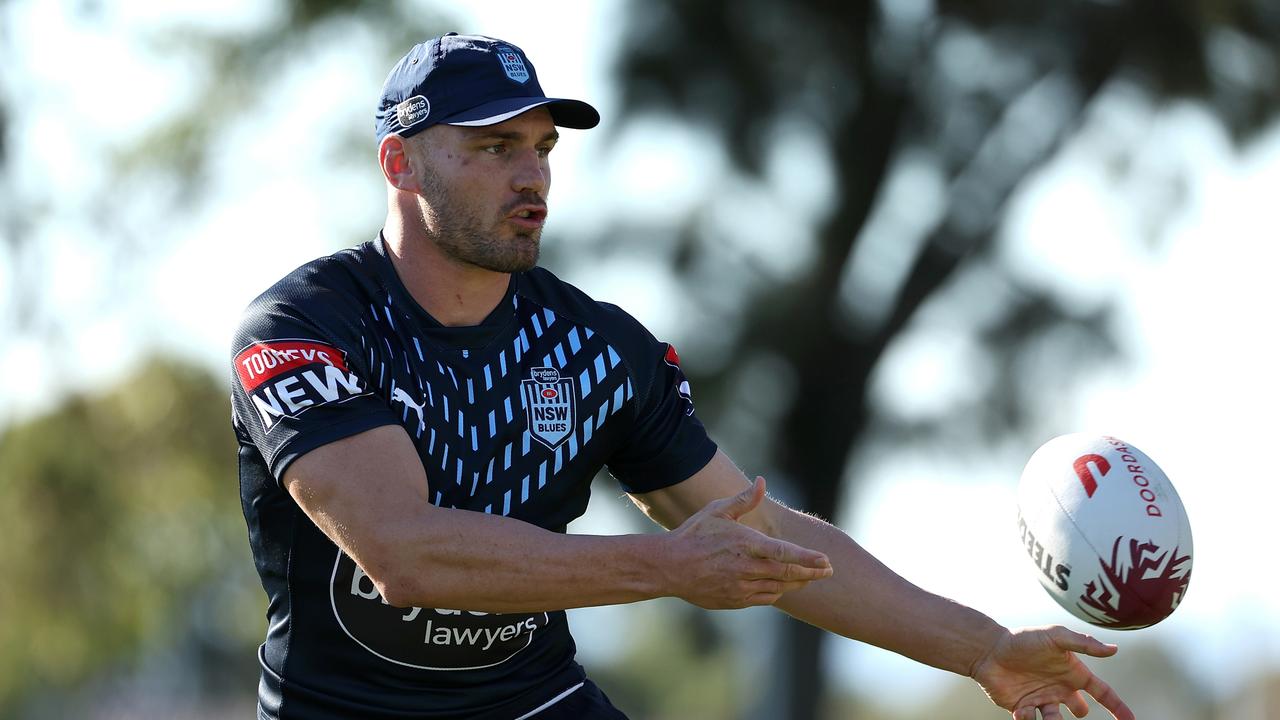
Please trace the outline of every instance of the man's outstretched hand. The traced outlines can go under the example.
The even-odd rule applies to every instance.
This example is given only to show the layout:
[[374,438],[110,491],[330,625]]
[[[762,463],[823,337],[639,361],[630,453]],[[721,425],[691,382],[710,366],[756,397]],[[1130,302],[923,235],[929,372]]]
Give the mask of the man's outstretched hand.
[[996,704],[1012,713],[1014,720],[1036,720],[1038,710],[1042,720],[1063,720],[1059,705],[1064,703],[1075,717],[1082,718],[1089,712],[1084,693],[1090,695],[1118,720],[1135,720],[1135,716],[1114,690],[1088,669],[1075,653],[1098,657],[1108,657],[1116,653],[1117,647],[1059,626],[1028,628],[1005,633],[984,657],[974,664],[971,675]]
[[670,571],[667,583],[671,594],[703,608],[721,609],[773,604],[784,594],[804,587],[813,581],[830,577],[833,572],[830,561],[824,553],[767,536],[741,523],[740,519],[760,505],[765,497],[765,480],[758,476],[753,484],[734,495],[712,501],[666,535],[669,549],[665,565]]

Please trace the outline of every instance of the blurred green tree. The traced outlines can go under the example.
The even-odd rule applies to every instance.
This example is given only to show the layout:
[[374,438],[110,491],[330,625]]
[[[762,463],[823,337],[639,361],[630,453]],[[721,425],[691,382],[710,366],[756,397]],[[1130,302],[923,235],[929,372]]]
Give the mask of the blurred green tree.
[[[1031,4],[1007,0],[917,2],[810,0],[795,2],[654,0],[630,3],[619,67],[624,123],[673,122],[695,127],[727,160],[727,169],[671,223],[625,221],[609,231],[610,248],[660,245],[689,300],[692,342],[717,350],[720,362],[699,362],[697,351],[685,354],[708,426],[743,430],[720,438],[746,466],[762,468],[795,505],[830,519],[853,488],[849,466],[875,430],[880,453],[925,441],[949,457],[1043,425],[1043,409],[1081,368],[1115,353],[1107,300],[1083,308],[1015,275],[997,245],[1010,200],[1088,124],[1108,122],[1095,116],[1104,100],[1123,97],[1149,117],[1181,100],[1203,108],[1239,142],[1275,121],[1280,104],[1280,8],[1265,0],[1126,0]],[[974,373],[968,397],[928,416],[902,422],[879,411],[868,396],[874,371],[928,304],[974,337],[988,372]],[[821,632],[800,623],[787,623],[785,648],[774,664],[782,687],[760,717],[816,718],[826,691]],[[811,213],[785,208],[783,221],[770,222],[768,197],[779,194],[779,151],[808,164],[799,174],[830,201]],[[1162,176],[1141,222],[1154,242],[1181,202],[1186,168],[1173,168]],[[1135,167],[1135,147],[1114,147],[1100,158],[1121,190],[1125,181],[1150,185]],[[782,229],[764,242],[783,247],[794,269],[769,264],[738,238],[759,239],[758,225]]]
[[710,647],[702,645],[696,635],[689,632],[684,623],[674,622],[688,606],[678,600],[663,598],[634,608],[627,623],[618,628],[621,652],[614,662],[590,665],[588,669],[595,682],[606,688],[611,700],[634,720],[680,720],[688,717],[703,720],[733,720],[742,716],[748,700],[740,679],[743,667],[742,658],[736,657],[734,649],[723,644]]
[[[101,397],[70,397],[51,414],[4,427],[0,443],[0,570],[8,581],[0,591],[0,716],[81,716],[95,705],[93,683],[174,653],[187,690],[196,697],[229,688],[237,697],[252,695],[257,671],[252,649],[264,637],[263,599],[245,537],[244,522],[236,502],[235,448],[225,384],[195,367],[158,359]],[[167,239],[153,229],[202,208],[224,137],[249,123],[293,70],[314,60],[316,46],[331,46],[336,38],[375,37],[386,68],[410,45],[449,29],[440,13],[422,5],[351,0],[280,0],[253,27],[215,28],[160,22],[146,41],[148,49],[171,64],[189,63],[189,100],[122,146],[107,146],[101,162],[107,181],[86,196],[83,221],[94,228],[106,252],[96,273],[127,284],[143,272]],[[0,289],[0,330],[10,336],[30,334],[55,347],[70,345],[65,319],[49,313],[40,273],[28,272],[44,252],[31,231],[58,211],[50,197],[56,188],[30,188],[13,164],[11,125],[21,115],[21,77],[0,85],[0,257],[13,283]],[[372,126],[366,111],[351,109],[365,124],[349,123],[344,134],[316,139],[314,153],[342,162],[366,161]],[[110,3],[72,3],[66,10],[88,26],[112,14]],[[0,60],[13,52],[9,24],[0,21]],[[64,360],[51,352],[46,361],[58,368]]]
[[[238,11],[256,22],[224,24],[182,20],[182,7],[140,32],[137,52],[167,66],[182,68],[181,100],[168,107],[161,101],[146,125],[125,136],[90,135],[86,157],[78,157],[74,193],[68,192],[67,171],[51,162],[45,148],[19,148],[14,141],[31,137],[28,104],[67,109],[46,97],[57,93],[41,85],[40,70],[18,55],[13,36],[29,29],[17,22],[19,4],[0,2],[0,64],[11,69],[0,83],[0,295],[0,332],[12,337],[31,337],[57,345],[70,344],[76,328],[49,298],[50,260],[38,231],[48,224],[92,233],[98,265],[93,300],[114,304],[137,295],[132,279],[150,272],[174,238],[161,229],[210,209],[211,190],[219,187],[219,162],[226,162],[226,140],[242,132],[254,133],[277,109],[272,105],[303,70],[316,61],[367,42],[375,66],[386,69],[412,44],[452,28],[444,13],[425,2],[382,3],[365,0],[272,0]],[[287,159],[294,164],[323,159],[335,176],[372,170],[368,155],[373,129],[367,104],[351,104],[341,132],[310,137],[307,157]],[[119,26],[117,15],[130,15],[115,4],[90,0],[61,4],[75,30]],[[44,360],[57,370],[70,369],[70,360],[51,352]],[[273,167],[257,167],[254,172],[271,174]],[[19,156],[37,167],[19,167]],[[109,82],[130,82],[130,78],[110,78]]]
[[[266,626],[235,492],[235,443],[230,431],[225,387],[204,371],[173,361],[154,360],[102,395],[72,397],[50,414],[13,425],[0,434],[0,523],[5,541],[0,545],[0,649],[0,717],[11,717],[26,702],[63,693],[115,665],[131,666],[146,654],[186,644],[195,655],[190,687],[200,689],[200,661],[215,665],[228,656],[250,657]],[[241,673],[248,688],[253,675]]]
[[1275,714],[1275,708],[1280,706],[1280,672],[1257,673],[1251,677],[1241,678],[1243,684],[1217,710],[1212,720],[1270,720]]
[[[185,364],[156,359],[103,396],[72,396],[49,415],[8,425],[0,442],[0,527],[5,528],[0,567],[8,581],[0,591],[0,716],[13,716],[17,706],[41,716],[82,714],[73,687],[178,652],[179,672],[198,695],[234,682],[234,692],[251,694],[256,673],[251,648],[262,639],[262,601],[237,504],[234,446],[225,383]],[[62,187],[34,187],[14,163],[14,127],[23,122],[23,96],[33,81],[8,74],[0,84],[0,266],[1,333],[8,337],[36,337],[52,348],[71,346],[66,318],[55,313],[41,269],[52,262],[33,231],[60,213],[78,213],[105,250],[97,267],[104,303],[125,295],[167,240],[153,230],[202,207],[223,139],[265,106],[290,72],[313,60],[316,48],[343,37],[378,37],[385,68],[412,43],[443,31],[442,16],[421,5],[372,3],[362,0],[283,0],[270,5],[253,27],[206,27],[180,19],[157,23],[145,40],[146,50],[160,60],[185,67],[188,99],[122,144],[95,146],[104,156],[83,160],[76,205],[53,200]],[[341,163],[367,147],[371,125],[348,123],[346,135],[316,139],[315,152]],[[88,1],[63,7],[74,24],[111,26],[112,5]],[[13,5],[0,3],[0,56],[7,68],[26,67],[14,53]],[[58,369],[69,369],[64,356],[52,351],[41,359]],[[11,419],[0,406],[0,424]]]

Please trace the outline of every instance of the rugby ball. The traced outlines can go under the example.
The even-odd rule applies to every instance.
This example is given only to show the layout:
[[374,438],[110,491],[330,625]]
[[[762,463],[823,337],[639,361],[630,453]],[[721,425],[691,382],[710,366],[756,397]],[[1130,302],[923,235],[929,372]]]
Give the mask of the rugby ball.
[[1093,625],[1122,630],[1144,628],[1158,623],[1173,612],[1186,594],[1191,576],[1193,548],[1191,530],[1183,504],[1164,472],[1146,455],[1132,445],[1113,437],[1073,433],[1055,438],[1041,446],[1029,459],[1021,476],[1017,496],[1021,540],[1042,585],[1061,606],[1076,617]]

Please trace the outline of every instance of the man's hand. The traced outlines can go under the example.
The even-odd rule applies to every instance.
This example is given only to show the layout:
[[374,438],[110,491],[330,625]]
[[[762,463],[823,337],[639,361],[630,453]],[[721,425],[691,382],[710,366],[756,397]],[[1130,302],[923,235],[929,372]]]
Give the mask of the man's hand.
[[1081,653],[1095,657],[1110,657],[1118,648],[1060,626],[1019,630],[1002,635],[990,651],[973,666],[971,675],[996,704],[1012,713],[1014,720],[1036,720],[1037,710],[1043,720],[1063,720],[1059,704],[1065,704],[1076,718],[1084,717],[1089,711],[1083,693],[1088,693],[1118,720],[1135,720],[1135,716],[1112,688],[1092,673],[1074,653]]
[[739,519],[757,507],[765,496],[764,479],[758,477],[750,487],[735,495],[712,501],[668,534],[668,567],[672,570],[668,580],[675,596],[707,609],[722,609],[774,604],[783,594],[832,575],[831,563],[825,554],[767,536],[740,523]]

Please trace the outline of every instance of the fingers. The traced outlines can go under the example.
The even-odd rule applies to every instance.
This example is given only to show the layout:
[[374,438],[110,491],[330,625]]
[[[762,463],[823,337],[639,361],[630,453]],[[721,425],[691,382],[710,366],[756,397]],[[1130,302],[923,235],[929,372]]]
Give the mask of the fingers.
[[764,606],[776,604],[781,598],[782,594],[765,593],[761,593],[750,596],[747,600],[745,606]]
[[751,561],[744,574],[745,579],[763,579],[776,580],[784,582],[807,582],[824,579],[832,575],[832,569],[829,564],[825,566],[809,566],[793,563],[786,563],[773,560],[758,559]]
[[[1090,636],[1072,631],[1064,627],[1055,627],[1052,631],[1052,638],[1060,648],[1095,657],[1109,657],[1117,653],[1118,646],[1102,642]],[[1083,689],[1118,720],[1134,720],[1134,714],[1109,685],[1095,675],[1091,674]],[[1084,717],[1069,702],[1068,707],[1078,717]],[[1088,708],[1083,698],[1079,698],[1082,707],[1087,714]]]
[[1037,711],[1041,720],[1064,720],[1059,704],[1066,704],[1067,708],[1075,718],[1083,718],[1089,714],[1089,705],[1081,692],[1077,691],[1068,695],[1057,702],[1044,703],[1032,698],[1028,701],[1039,704],[1022,706],[1013,713],[1015,720],[1020,720],[1024,717],[1035,720]]
[[748,552],[754,557],[782,564],[789,564],[801,566],[807,568],[830,570],[831,566],[829,558],[822,552],[809,549],[783,540],[779,540],[760,534],[748,547]]
[[1026,706],[1016,709],[1013,713],[1014,720],[1037,720],[1037,710],[1041,720],[1063,720],[1058,703],[1053,703],[1039,706]]
[[1089,707],[1087,701],[1081,693],[1078,691],[1067,696],[1063,701],[1067,706],[1068,710],[1077,718],[1082,718],[1089,714]]
[[785,594],[802,588],[808,585],[808,581],[790,582],[782,582],[774,580],[756,580],[744,582],[748,587],[748,593],[745,598],[748,605],[771,605],[777,602]]
[[1064,627],[1058,626],[1051,629],[1051,636],[1053,640],[1060,648],[1096,657],[1110,657],[1118,652],[1118,645],[1104,643],[1088,635],[1076,632]]
[[760,605],[773,605],[786,594],[803,588],[808,585],[809,581],[784,582],[770,579],[740,580],[726,591],[708,598],[686,598],[700,606],[715,609],[738,608]]
[[778,601],[784,594],[802,589],[812,581],[831,577],[832,570],[829,566],[824,568],[814,568],[768,560],[757,560],[744,570],[743,579],[739,581],[739,587],[747,605],[771,605]]
[[1105,708],[1118,720],[1135,720],[1135,716],[1115,691],[1105,682],[1095,675],[1091,675],[1083,689]]
[[[784,541],[771,538],[760,533],[748,547],[749,554],[755,557],[776,561],[780,563],[791,563],[812,568],[830,568],[830,562],[825,554]],[[713,501],[703,511],[735,522],[758,507],[765,497],[766,482],[762,476],[757,476],[750,486],[733,496]]]
[[731,497],[715,501],[719,506],[715,508],[713,513],[735,521],[756,508],[765,496],[765,483],[764,478],[758,476],[749,487]]

